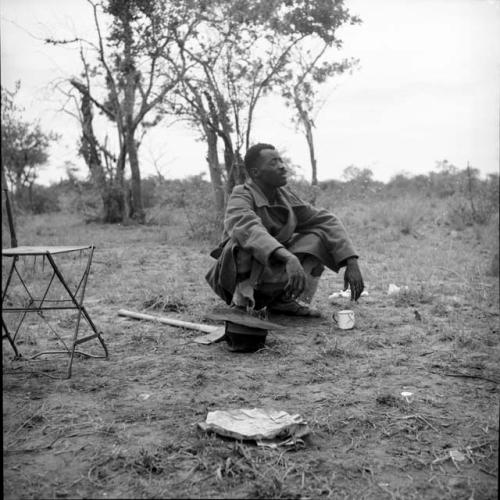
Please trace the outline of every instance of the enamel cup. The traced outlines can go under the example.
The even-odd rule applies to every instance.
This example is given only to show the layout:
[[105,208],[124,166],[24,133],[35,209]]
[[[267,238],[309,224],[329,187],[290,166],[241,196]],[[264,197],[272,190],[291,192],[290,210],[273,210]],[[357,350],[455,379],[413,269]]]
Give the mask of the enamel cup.
[[355,318],[353,310],[342,310],[333,314],[332,319],[335,324],[342,330],[348,330],[353,328],[355,323]]

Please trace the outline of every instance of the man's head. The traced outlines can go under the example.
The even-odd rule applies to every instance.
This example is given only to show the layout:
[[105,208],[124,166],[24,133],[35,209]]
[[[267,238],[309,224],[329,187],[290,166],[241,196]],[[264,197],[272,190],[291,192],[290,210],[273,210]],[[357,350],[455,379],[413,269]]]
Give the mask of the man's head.
[[250,147],[245,154],[244,162],[245,168],[249,176],[259,184],[264,184],[271,187],[277,187],[285,185],[287,181],[286,175],[287,171],[279,153],[273,145],[263,143],[259,143]]

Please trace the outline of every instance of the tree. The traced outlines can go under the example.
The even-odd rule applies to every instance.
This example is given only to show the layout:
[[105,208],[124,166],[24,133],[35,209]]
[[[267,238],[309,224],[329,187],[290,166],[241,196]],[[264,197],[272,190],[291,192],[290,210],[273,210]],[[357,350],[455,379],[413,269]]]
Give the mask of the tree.
[[[265,91],[272,75],[280,63],[280,57],[261,50],[261,54],[257,56],[255,48],[258,41],[266,34],[260,29],[273,2],[259,2],[218,0],[211,3],[209,11],[200,7],[201,22],[195,36],[178,45],[185,67],[190,66],[176,90],[176,98],[170,102],[168,111],[186,119],[199,130],[202,139],[206,140],[208,149],[207,157],[217,211],[223,212],[225,203],[225,193],[229,194],[235,184],[244,180],[241,156],[241,148],[249,143],[252,118],[257,101]],[[218,140],[222,140],[224,152],[224,170],[221,169],[218,153]],[[262,61],[267,54],[267,65]]]
[[344,59],[341,63],[321,61],[333,43],[325,41],[314,56],[295,51],[295,61],[298,71],[289,70],[288,74],[280,84],[285,102],[288,107],[293,108],[295,112],[292,118],[298,128],[302,130],[308,146],[311,169],[311,183],[314,195],[312,202],[314,204],[318,186],[317,171],[317,161],[314,142],[313,128],[315,127],[315,121],[320,110],[325,101],[319,98],[319,86],[335,75],[343,73],[354,66],[357,61]]
[[430,172],[429,175],[430,186],[432,191],[440,197],[447,197],[452,195],[460,190],[461,182],[459,171],[459,168],[448,161],[447,159],[436,161],[435,168],[438,172]]
[[346,180],[344,181],[356,183],[365,184],[372,182],[373,177],[373,173],[371,169],[367,168],[362,169],[354,165],[351,165],[343,169],[342,177]]
[[[155,111],[165,96],[178,82],[169,64],[176,64],[175,75],[182,75],[181,63],[170,50],[175,35],[178,40],[188,35],[193,27],[183,22],[189,14],[190,1],[124,0],[108,0],[100,2],[87,0],[92,9],[97,39],[96,43],[82,39],[66,40],[56,40],[46,39],[48,43],[58,44],[79,43],[83,70],[79,78],[70,78],[69,82],[76,95],[70,90],[64,91],[76,100],[79,110],[75,113],[82,126],[81,152],[89,168],[92,178],[101,191],[105,210],[104,219],[112,221],[126,221],[131,217],[140,222],[144,222],[144,214],[141,190],[141,177],[138,153],[141,140],[147,129],[157,124],[163,116]],[[100,117],[112,124],[116,133],[117,153],[113,152],[106,135],[105,139],[98,139],[94,125],[94,107],[100,112]],[[127,160],[130,169],[131,187],[129,192],[125,178]],[[108,22],[109,34],[105,37],[101,26],[103,18]]]
[[312,203],[314,204],[318,190],[317,169],[317,160],[315,151],[313,130],[317,116],[326,99],[320,99],[319,90],[331,77],[353,69],[359,61],[355,59],[344,59],[340,62],[331,61],[333,47],[340,49],[342,45],[342,41],[336,37],[336,29],[345,23],[356,24],[361,22],[358,17],[350,15],[348,10],[343,7],[342,2],[333,2],[329,0],[314,2],[311,8],[318,12],[317,17],[321,18],[324,28],[319,32],[317,37],[303,46],[294,47],[291,53],[291,64],[279,82],[280,91],[285,100],[286,106],[294,110],[293,120],[298,128],[303,132],[308,146],[311,169],[311,183],[313,187],[313,198]]
[[[187,119],[199,130],[201,135],[207,142],[209,167],[219,210],[223,209],[220,200],[221,185],[225,183],[225,192],[229,194],[235,184],[245,179],[241,158],[243,148],[248,148],[251,142],[253,119],[257,105],[262,97],[273,90],[294,68],[292,51],[305,51],[310,40],[324,40],[335,41],[335,31],[341,25],[351,19],[341,0],[278,0],[274,1],[264,0],[214,0],[205,14],[194,36],[178,45],[185,67],[189,67],[176,91],[176,99],[170,102],[170,111]],[[217,145],[221,139],[224,151],[224,169],[220,168]]]
[[32,191],[33,185],[38,176],[40,168],[45,164],[48,158],[48,150],[51,141],[56,139],[57,135],[51,132],[45,133],[38,122],[31,123],[22,119],[21,113],[24,110],[15,104],[15,97],[20,87],[19,81],[14,91],[9,91],[1,86],[1,167],[11,190],[13,191],[15,200],[19,205],[32,208]]

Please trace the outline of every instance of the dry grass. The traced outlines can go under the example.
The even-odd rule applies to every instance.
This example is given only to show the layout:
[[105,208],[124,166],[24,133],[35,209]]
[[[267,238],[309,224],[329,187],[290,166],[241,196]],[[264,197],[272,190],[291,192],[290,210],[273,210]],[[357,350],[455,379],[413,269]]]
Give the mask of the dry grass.
[[[369,295],[354,306],[346,300],[333,306],[326,301],[329,294],[342,288],[342,276],[325,271],[315,300],[325,318],[309,320],[273,317],[287,329],[269,333],[265,349],[251,355],[230,353],[222,343],[204,347],[192,342],[197,332],[117,317],[120,308],[152,312],[198,322],[220,301],[205,284],[204,275],[210,264],[210,244],[187,239],[184,225],[127,227],[83,223],[77,216],[33,217],[19,222],[22,244],[50,242],[64,244],[95,243],[97,247],[85,303],[94,320],[103,331],[111,353],[109,361],[76,359],[71,380],[55,381],[42,374],[60,372],[64,363],[52,356],[35,361],[12,361],[8,344],[4,344],[3,410],[4,428],[4,494],[6,498],[324,498],[487,499],[496,497],[498,438],[498,391],[499,369],[498,280],[487,272],[498,246],[487,232],[469,227],[452,238],[448,227],[434,225],[438,206],[405,225],[394,218],[387,223],[376,214],[389,214],[387,206],[371,207],[357,204],[337,210],[348,226],[359,252]],[[201,433],[196,426],[210,410],[240,407],[271,407],[303,415],[313,431],[305,446],[290,450],[270,450]],[[51,338],[50,331],[40,330],[32,320],[20,338],[22,352],[30,352]],[[354,309],[358,326],[348,333],[335,330],[329,319],[333,311],[348,306]],[[389,283],[409,286],[409,291],[398,296],[386,296]],[[57,328],[71,334],[71,317],[54,319]],[[449,450],[459,450],[465,459],[453,462]],[[402,390],[414,393],[409,401],[401,397]],[[40,271],[42,263],[38,261],[32,275]],[[402,231],[408,225],[419,234]],[[182,220],[173,214],[168,221]]]

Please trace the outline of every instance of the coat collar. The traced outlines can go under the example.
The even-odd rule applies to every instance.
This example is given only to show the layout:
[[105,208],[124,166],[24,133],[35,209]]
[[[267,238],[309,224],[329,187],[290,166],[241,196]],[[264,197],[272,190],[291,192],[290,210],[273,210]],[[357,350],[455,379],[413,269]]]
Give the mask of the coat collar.
[[[256,206],[258,207],[269,206],[267,207],[273,206],[264,194],[258,185],[251,179],[250,179],[245,182],[245,186],[252,194],[254,198]],[[294,206],[298,204],[293,202],[288,195],[286,190],[282,188],[277,188],[279,197],[285,202],[285,204]]]
[[260,188],[252,179],[247,180],[245,183],[245,187],[250,190],[254,198],[256,206],[258,207],[267,206],[271,206],[269,201]]

